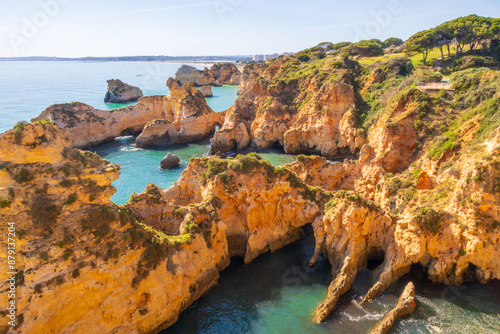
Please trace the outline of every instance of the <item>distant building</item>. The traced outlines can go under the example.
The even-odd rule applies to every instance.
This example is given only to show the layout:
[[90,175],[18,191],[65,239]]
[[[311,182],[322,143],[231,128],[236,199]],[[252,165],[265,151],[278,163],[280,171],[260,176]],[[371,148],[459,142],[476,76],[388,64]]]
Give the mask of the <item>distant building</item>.
[[[257,55],[253,55],[253,61],[257,62],[264,61],[268,61],[272,59],[278,58],[281,55],[278,53],[273,53],[275,54]],[[292,52],[285,52],[283,53],[280,54],[286,56],[293,54]]]
[[264,55],[254,55],[253,58],[253,60],[257,62],[260,61],[264,61],[266,56]]

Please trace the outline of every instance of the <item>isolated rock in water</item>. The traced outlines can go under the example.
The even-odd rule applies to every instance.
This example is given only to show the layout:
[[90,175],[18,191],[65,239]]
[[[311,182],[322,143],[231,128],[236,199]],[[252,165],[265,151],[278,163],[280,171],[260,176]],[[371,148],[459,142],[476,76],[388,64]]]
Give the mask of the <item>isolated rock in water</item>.
[[122,103],[131,101],[136,100],[143,96],[143,92],[140,88],[129,85],[125,83],[120,80],[116,79],[116,80],[107,80],[108,86],[108,91],[105,97],[104,102],[109,103]]
[[200,87],[200,92],[202,93],[204,97],[213,97],[213,94],[211,86],[207,85]]
[[167,169],[175,167],[179,165],[180,161],[180,160],[177,155],[173,154],[172,154],[169,152],[161,162],[161,168],[163,169]]
[[416,307],[415,296],[415,290],[414,286],[412,282],[408,283],[400,297],[397,304],[395,308],[388,312],[382,321],[378,323],[376,327],[372,330],[370,334],[384,334],[388,332],[392,327],[396,321],[398,319],[402,317],[413,313]]

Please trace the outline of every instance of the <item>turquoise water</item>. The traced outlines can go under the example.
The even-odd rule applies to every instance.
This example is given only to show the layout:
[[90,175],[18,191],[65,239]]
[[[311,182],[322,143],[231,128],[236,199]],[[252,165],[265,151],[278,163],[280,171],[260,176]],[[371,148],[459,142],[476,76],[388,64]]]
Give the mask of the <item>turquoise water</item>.
[[[477,283],[456,287],[432,283],[414,273],[408,275],[372,303],[360,306],[359,301],[374,282],[370,270],[363,270],[358,275],[352,289],[340,299],[336,311],[324,324],[316,325],[310,321],[311,314],[324,297],[331,278],[329,264],[323,259],[312,270],[305,265],[315,248],[310,229],[303,239],[274,253],[264,254],[249,265],[244,265],[236,258],[230,267],[223,271],[218,285],[181,314],[179,322],[162,333],[236,333],[287,333],[344,333],[348,334],[367,333],[386,311],[394,306],[405,282],[410,279],[416,283],[418,306],[414,314],[398,323],[391,333],[500,333],[500,282],[496,281],[483,285]],[[78,101],[103,109],[117,107],[122,105],[107,105],[103,101],[106,90],[106,80],[116,78],[140,87],[146,95],[167,94],[166,79],[174,75],[180,64],[156,63],[86,63],[64,62],[0,62],[0,132],[7,130],[20,120],[30,120],[51,104]],[[148,183],[152,182],[166,189],[177,180],[191,157],[200,157],[209,153],[209,139],[196,143],[177,145],[165,145],[145,150],[135,148],[134,137],[124,137],[92,148],[101,156],[122,166],[120,179],[113,183],[118,192],[111,199],[119,204],[125,204],[132,192],[142,192]],[[232,106],[236,97],[236,87],[214,87],[214,97],[206,99],[213,110],[220,111]],[[276,166],[295,161],[295,156],[283,154],[282,150],[271,149],[257,151]],[[182,162],[178,168],[164,171],[159,168],[160,160],[169,152],[177,154]]]

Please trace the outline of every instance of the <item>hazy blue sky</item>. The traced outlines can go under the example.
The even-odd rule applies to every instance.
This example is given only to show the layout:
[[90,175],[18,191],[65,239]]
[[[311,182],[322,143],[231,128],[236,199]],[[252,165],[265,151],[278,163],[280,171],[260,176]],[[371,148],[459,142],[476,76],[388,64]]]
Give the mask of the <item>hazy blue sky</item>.
[[144,0],[140,1],[124,0],[33,0],[11,1],[0,0],[0,56],[70,56],[167,55],[234,55],[291,51],[298,51],[324,41],[351,41],[367,38],[385,38],[393,36],[405,39],[415,32],[435,26],[445,21],[472,13],[485,16],[500,17],[500,1],[496,0],[430,0],[411,1],[401,0],[363,0],[359,1],[315,0],[302,1],[294,0],[182,0]]

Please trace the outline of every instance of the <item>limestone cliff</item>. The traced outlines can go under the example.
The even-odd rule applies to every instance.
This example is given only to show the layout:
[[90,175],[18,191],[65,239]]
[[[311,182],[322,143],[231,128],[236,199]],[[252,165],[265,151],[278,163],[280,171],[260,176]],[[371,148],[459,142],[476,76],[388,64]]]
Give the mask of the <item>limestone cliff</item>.
[[240,150],[247,147],[266,148],[277,144],[283,147],[286,153],[317,152],[330,158],[342,155],[353,155],[359,151],[365,139],[364,131],[357,128],[357,109],[356,84],[353,79],[353,74],[358,70],[352,62],[335,58],[325,58],[311,64],[302,64],[292,56],[287,58],[279,58],[264,65],[249,64],[244,68],[239,89],[240,96],[232,109],[228,110],[224,125],[215,135],[212,141],[211,153],[222,152],[236,149]]
[[167,83],[171,94],[163,99],[165,104],[163,117],[159,118],[147,123],[142,131],[136,140],[137,147],[147,147],[162,144],[166,142],[173,143],[191,142],[202,139],[208,135],[214,133],[216,126],[221,126],[224,120],[224,112],[216,113],[209,107],[200,91],[198,91],[192,82],[190,82],[181,87],[178,82],[170,78]]
[[[76,102],[52,105],[41,113],[38,117],[34,118],[32,122],[48,119],[55,122],[59,127],[66,129],[69,133],[74,147],[83,148],[109,141],[120,136],[137,134],[141,132],[147,124],[155,120],[164,120],[173,124],[170,132],[174,142],[184,142],[201,139],[213,131],[216,124],[222,123],[224,115],[215,113],[209,107],[201,94],[197,92],[192,84],[182,88],[170,81],[171,90],[168,96],[148,96],[140,98],[137,104],[112,110],[99,110],[83,103]],[[144,137],[156,126],[150,125],[148,130],[141,140],[146,141]],[[157,135],[155,131],[151,136]]]
[[[36,124],[28,124],[0,135],[0,159],[2,166],[0,182],[0,196],[3,204],[0,210],[2,228],[7,228],[7,222],[14,222],[18,233],[17,248],[18,324],[17,328],[4,327],[1,331],[12,333],[80,333],[83,327],[87,333],[154,333],[174,323],[180,313],[217,281],[219,271],[227,266],[231,256],[240,255],[248,262],[264,252],[277,249],[297,239],[301,232],[300,226],[315,221],[320,213],[320,207],[305,185],[285,169],[276,169],[256,155],[233,159],[194,159],[177,184],[165,192],[150,184],[144,193],[132,196],[127,206],[121,207],[110,202],[109,198],[115,191],[110,183],[118,177],[119,166],[110,164],[92,153],[68,147],[70,135],[50,122]],[[8,305],[6,284],[3,280],[0,295],[1,305]],[[13,147],[30,161],[20,161],[18,157],[5,153]],[[2,248],[0,256],[6,260],[6,248]]]

